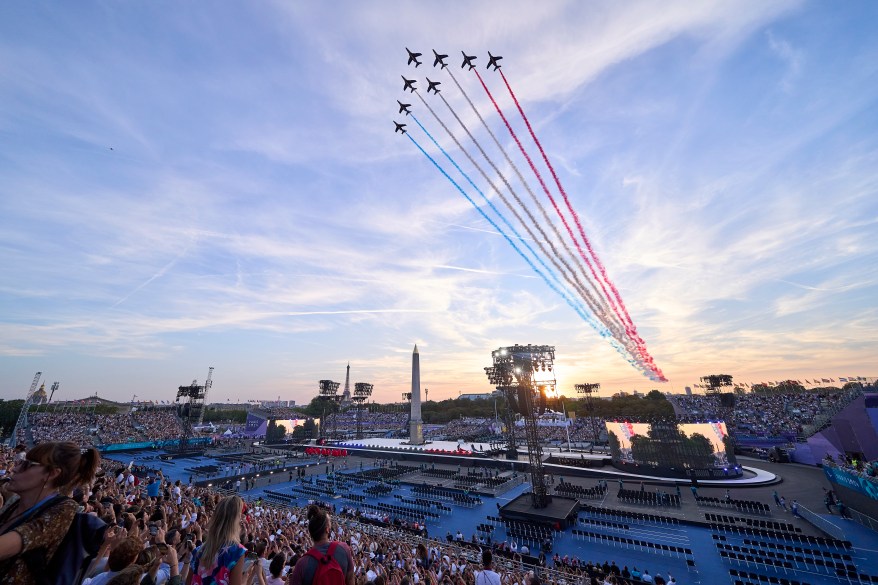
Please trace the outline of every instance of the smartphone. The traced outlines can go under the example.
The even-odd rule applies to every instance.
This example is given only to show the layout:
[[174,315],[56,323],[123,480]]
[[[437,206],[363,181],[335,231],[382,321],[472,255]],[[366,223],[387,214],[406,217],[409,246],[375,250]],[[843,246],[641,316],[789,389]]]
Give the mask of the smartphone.
[[194,534],[192,533],[188,533],[185,538],[185,541],[193,541],[194,539]]
[[155,524],[151,524],[149,527],[149,531],[152,536],[156,535],[158,528]]

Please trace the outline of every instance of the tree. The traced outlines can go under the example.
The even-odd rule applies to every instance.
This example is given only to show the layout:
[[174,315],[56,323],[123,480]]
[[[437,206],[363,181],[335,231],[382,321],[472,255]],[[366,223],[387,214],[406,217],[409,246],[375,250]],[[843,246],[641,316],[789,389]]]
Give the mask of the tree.
[[286,430],[284,426],[277,424],[275,420],[270,420],[267,427],[266,434],[266,443],[278,443],[283,442],[286,434]]
[[666,400],[666,396],[658,390],[654,389],[646,394],[645,398],[649,400]]

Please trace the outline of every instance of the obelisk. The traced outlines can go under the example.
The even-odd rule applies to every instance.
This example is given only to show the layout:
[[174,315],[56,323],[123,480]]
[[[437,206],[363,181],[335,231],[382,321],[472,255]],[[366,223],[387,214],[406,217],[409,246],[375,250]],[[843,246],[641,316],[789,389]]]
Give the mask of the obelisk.
[[412,356],[411,408],[410,425],[410,437],[409,444],[414,445],[424,445],[421,411],[420,380],[419,353],[415,344]]

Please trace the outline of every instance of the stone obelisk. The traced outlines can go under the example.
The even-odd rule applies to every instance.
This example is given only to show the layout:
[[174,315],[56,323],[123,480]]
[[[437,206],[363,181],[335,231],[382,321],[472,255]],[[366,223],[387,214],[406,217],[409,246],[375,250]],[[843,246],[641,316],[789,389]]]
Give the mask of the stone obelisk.
[[415,344],[412,356],[411,408],[410,425],[410,437],[409,444],[414,445],[424,445],[421,411],[420,380],[419,354],[417,346]]

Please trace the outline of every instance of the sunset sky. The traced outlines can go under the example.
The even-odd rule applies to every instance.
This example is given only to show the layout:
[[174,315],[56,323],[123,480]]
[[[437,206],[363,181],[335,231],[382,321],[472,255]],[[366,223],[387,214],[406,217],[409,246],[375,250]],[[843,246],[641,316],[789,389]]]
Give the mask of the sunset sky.
[[[602,382],[604,395],[620,390],[681,392],[705,374],[730,374],[741,382],[876,375],[878,343],[878,5],[874,2],[495,2],[6,2],[0,10],[0,399],[24,398],[36,370],[62,386],[55,398],[173,399],[176,388],[215,370],[212,400],[285,399],[308,402],[324,377],[342,382],[349,361],[354,382],[372,382],[378,402],[397,401],[408,388],[411,348],[419,345],[422,383],[435,399],[491,390],[483,371],[498,346],[533,343],[556,345],[559,390],[570,396],[573,383]],[[595,249],[655,362],[670,382],[649,381],[545,283],[410,140],[409,135],[452,174],[441,153],[395,103],[401,98],[495,204],[500,199],[412,93],[403,94],[400,74],[413,78],[465,147],[466,136],[436,96],[427,96],[425,77],[441,81],[442,94],[475,129],[479,124],[446,71],[433,68],[432,49],[449,54],[449,67],[510,153],[514,144],[475,75],[461,69],[461,50],[477,57],[478,71],[505,112],[518,113],[498,73],[486,70],[487,52],[503,56],[501,63]],[[423,54],[421,67],[408,66],[405,46]],[[392,120],[408,123],[409,136],[394,133]],[[457,175],[455,179],[478,202],[477,192]]]

